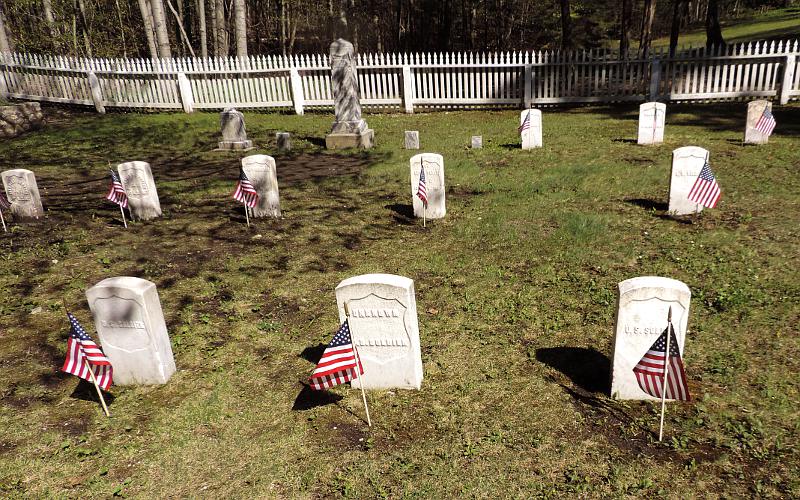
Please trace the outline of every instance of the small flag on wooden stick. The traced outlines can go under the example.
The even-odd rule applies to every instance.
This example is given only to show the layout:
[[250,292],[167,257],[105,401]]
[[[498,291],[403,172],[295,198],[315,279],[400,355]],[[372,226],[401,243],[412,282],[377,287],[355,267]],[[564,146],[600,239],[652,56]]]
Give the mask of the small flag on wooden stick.
[[240,168],[240,175],[233,197],[237,201],[243,203],[248,227],[250,226],[249,221],[249,215],[248,208],[252,208],[257,205],[259,198],[258,192],[245,173],[243,168]]
[[11,209],[11,204],[2,190],[0,190],[0,221],[2,221],[2,225],[5,233],[7,230],[3,214],[3,210]]
[[530,118],[531,112],[529,109],[522,123],[518,128],[518,133],[522,134],[521,133],[530,128]]
[[108,390],[112,383],[113,368],[110,361],[103,353],[101,349],[91,338],[72,314],[67,311],[67,315],[71,325],[70,333],[67,342],[67,356],[61,371],[75,375],[85,380],[93,382],[95,386],[106,416],[110,416],[104,398],[100,389]]
[[770,136],[777,124],[775,119],[769,108],[765,107],[763,112],[756,124],[755,128],[759,131],[767,136]]
[[699,174],[688,195],[689,200],[709,208],[714,208],[721,195],[721,191],[714,175],[711,170],[708,161],[707,157]]
[[118,205],[122,216],[124,227],[127,228],[127,224],[125,218],[124,208],[128,207],[128,198],[122,182],[116,172],[111,168],[109,169],[111,176],[111,181],[108,194],[106,195],[106,199]]
[[426,221],[426,211],[428,204],[425,173],[423,164],[421,164],[419,179],[418,188],[416,195],[423,203],[423,227],[425,227]]

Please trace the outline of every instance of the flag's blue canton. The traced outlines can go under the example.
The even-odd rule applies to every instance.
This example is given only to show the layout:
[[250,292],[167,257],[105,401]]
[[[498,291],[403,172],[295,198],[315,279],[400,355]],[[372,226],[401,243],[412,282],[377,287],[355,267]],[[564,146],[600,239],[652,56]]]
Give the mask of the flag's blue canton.
[[70,336],[76,339],[83,341],[91,341],[90,337],[72,314],[68,314],[72,327],[70,332]]
[[337,331],[329,345],[329,347],[337,347],[351,343],[351,338],[350,334],[349,325],[346,321],[338,331]]
[[[662,352],[665,352],[666,348],[666,329],[651,348],[651,350]],[[670,356],[679,356],[679,353],[677,345],[677,340],[673,330],[670,334]]]
[[700,174],[699,173],[700,178],[710,182],[715,180],[715,178],[710,168],[710,166],[707,161],[702,168]]

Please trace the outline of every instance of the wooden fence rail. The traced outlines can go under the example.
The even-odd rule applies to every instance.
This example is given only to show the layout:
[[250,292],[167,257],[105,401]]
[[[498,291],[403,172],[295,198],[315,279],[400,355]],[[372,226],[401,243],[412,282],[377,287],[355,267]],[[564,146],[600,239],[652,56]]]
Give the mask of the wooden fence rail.
[[[411,114],[415,108],[524,107],[570,103],[601,103],[654,100],[677,102],[748,99],[755,97],[776,98],[781,104],[800,99],[799,40],[730,45],[711,50],[683,48],[671,57],[661,48],[644,57],[634,55],[622,58],[618,50],[514,52],[495,54],[460,53],[362,54],[357,57],[362,104],[366,107],[401,110]],[[247,58],[95,59],[0,52],[0,97],[95,106],[101,113],[108,107],[155,109],[220,109],[230,106],[241,108],[292,108],[300,115],[308,108],[333,106],[327,55],[253,56]]]

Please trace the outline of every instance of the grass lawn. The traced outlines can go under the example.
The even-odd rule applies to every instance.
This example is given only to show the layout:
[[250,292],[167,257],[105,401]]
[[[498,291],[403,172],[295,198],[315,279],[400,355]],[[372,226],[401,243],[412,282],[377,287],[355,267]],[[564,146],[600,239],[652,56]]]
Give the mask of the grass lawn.
[[[800,290],[797,261],[800,250],[800,105],[774,108],[778,127],[768,146],[741,146],[744,103],[711,105],[669,105],[665,145],[636,146],[637,106],[544,110],[544,149],[520,151],[516,110],[368,115],[378,146],[369,152],[327,153],[321,142],[333,119],[330,114],[291,115],[246,113],[248,132],[261,152],[277,157],[283,219],[257,221],[248,232],[241,207],[231,199],[240,156],[212,151],[218,137],[218,114],[80,114],[61,117],[41,131],[0,143],[0,167],[35,170],[48,217],[37,223],[17,225],[0,238],[0,290],[0,497],[206,496],[211,497],[589,497],[799,496]],[[415,280],[425,377],[421,391],[373,391],[368,394],[374,427],[366,427],[359,391],[342,386],[315,398],[302,385],[314,366],[312,355],[339,327],[333,288],[344,278],[373,271],[399,274]],[[63,296],[89,331],[95,332],[83,292],[101,279],[124,274],[156,282],[179,370],[166,386],[112,388],[111,419],[104,418],[89,385],[60,372],[69,328],[60,302]],[[668,405],[665,444],[656,443],[658,404],[614,401],[607,397],[617,282],[648,274],[684,280],[693,292],[684,362],[695,402]],[[707,148],[724,194],[717,208],[695,217],[674,219],[665,215],[672,150],[686,144]],[[103,199],[108,185],[107,164],[136,159],[151,162],[164,211],[164,218],[122,229],[117,207]],[[404,129],[419,130],[423,150],[445,156],[447,218],[423,226],[409,217],[411,199],[408,161],[414,152],[401,149]],[[276,130],[291,131],[296,149],[292,154],[274,154]],[[467,149],[471,134],[484,137],[483,150]]]
[[[724,39],[728,44],[760,40],[781,39],[791,39],[800,38],[800,6],[770,10],[762,14],[755,13],[750,16],[722,21],[721,26]],[[706,36],[705,28],[701,27],[687,31],[681,32],[679,39],[679,45],[691,45],[695,47],[705,46]],[[669,35],[652,40],[652,47],[669,47]]]

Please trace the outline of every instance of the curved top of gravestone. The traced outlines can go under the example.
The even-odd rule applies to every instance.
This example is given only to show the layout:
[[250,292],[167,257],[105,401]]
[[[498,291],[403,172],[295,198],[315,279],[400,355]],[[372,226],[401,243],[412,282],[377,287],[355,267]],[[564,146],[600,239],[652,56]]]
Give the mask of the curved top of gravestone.
[[353,44],[346,40],[340,38],[331,43],[330,49],[330,57],[335,57],[352,56],[354,52],[354,48]]
[[415,155],[410,158],[410,163],[415,163],[420,161],[424,159],[428,161],[433,161],[443,165],[443,156],[439,154],[435,153],[420,153]]
[[650,102],[646,102],[641,104],[640,106],[640,110],[650,109],[654,108],[655,109],[665,110],[666,109],[666,105],[667,104],[658,102],[652,101]]
[[18,169],[11,169],[3,171],[2,174],[7,174],[11,175],[16,174],[26,174],[31,173],[29,174],[34,174],[31,170],[20,168],[16,168]]
[[678,280],[670,278],[655,276],[643,276],[628,279],[623,281],[618,284],[620,295],[624,295],[634,290],[645,288],[660,288],[679,291],[691,295],[689,287],[684,283]]
[[117,168],[142,167],[150,168],[150,164],[148,162],[136,160],[125,162],[124,162],[117,165]]
[[686,157],[689,156],[704,157],[708,155],[709,151],[701,147],[695,146],[685,146],[673,150],[673,155],[676,156]]
[[136,277],[120,276],[118,277],[113,277],[102,280],[92,287],[93,289],[102,288],[112,288],[116,289],[121,288],[133,290],[138,290],[142,292],[152,287],[157,286],[152,282]]
[[397,275],[377,273],[354,276],[344,280],[339,283],[336,288],[338,291],[338,289],[353,285],[366,285],[375,284],[393,286],[403,288],[410,288],[413,284],[413,280],[409,278]]
[[234,108],[236,107],[229,106],[227,107],[225,107],[221,113],[221,114],[234,113],[238,113],[238,111]]
[[758,106],[765,106],[771,105],[771,102],[767,100],[759,99],[761,100],[755,100],[748,102],[748,109]]
[[245,166],[262,164],[271,165],[275,165],[275,159],[269,155],[259,154],[247,156],[241,159],[242,165]]

